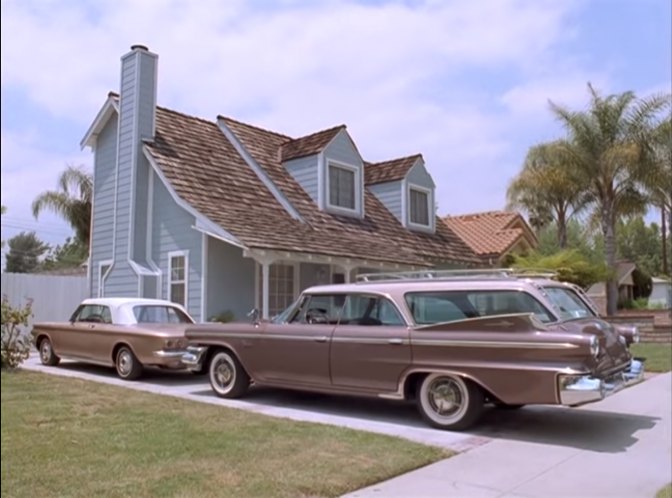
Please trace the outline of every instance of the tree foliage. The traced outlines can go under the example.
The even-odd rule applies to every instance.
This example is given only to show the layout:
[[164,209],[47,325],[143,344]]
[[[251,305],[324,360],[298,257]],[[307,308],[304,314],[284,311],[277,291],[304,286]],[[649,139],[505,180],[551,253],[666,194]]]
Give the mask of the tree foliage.
[[564,150],[567,145],[562,141],[536,145],[528,151],[522,170],[513,180],[510,184],[507,191],[508,207],[522,209],[527,212],[532,226],[539,229],[551,222],[555,223],[559,246],[564,249],[567,244],[567,224],[571,217],[585,206],[589,199],[583,190],[577,187],[578,182],[576,173],[566,159]]
[[47,244],[37,238],[35,232],[22,232],[8,240],[8,244],[9,250],[6,255],[6,271],[16,273],[27,273],[35,271],[40,266],[40,257],[50,248]]
[[65,221],[69,223],[75,232],[75,238],[88,248],[90,237],[90,231],[93,189],[93,176],[82,167],[68,166],[60,175],[58,181],[58,190],[42,192],[33,202],[32,207],[33,214],[37,219],[40,213],[46,209],[54,212],[62,217]]
[[48,270],[54,270],[77,267],[84,263],[88,257],[88,249],[83,243],[76,239],[67,238],[63,245],[57,245],[55,248],[51,249],[40,266],[41,269]]
[[[551,111],[566,129],[566,137],[552,144],[554,161],[562,167],[567,175],[550,182],[563,186],[566,178],[568,191],[573,186],[592,211],[601,231],[604,242],[604,262],[610,270],[607,285],[607,311],[611,314],[615,313],[617,301],[617,288],[615,273],[617,256],[616,233],[617,221],[622,217],[644,213],[650,198],[647,186],[653,181],[651,164],[655,162],[658,153],[655,145],[660,135],[660,116],[669,106],[669,96],[659,95],[638,99],[632,91],[604,96],[588,84],[590,103],[587,109],[578,111],[550,102]],[[545,203],[547,212],[551,212],[553,201],[549,198]],[[537,154],[538,148],[532,147],[530,154]],[[543,201],[543,196],[538,196],[534,201]]]
[[610,272],[604,263],[595,263],[575,249],[568,249],[549,255],[544,255],[537,252],[532,252],[525,255],[517,255],[512,266],[519,269],[544,269],[553,270],[557,272],[559,280],[574,283],[585,289],[598,282],[603,281],[609,276]]
[[13,307],[10,303],[6,295],[3,295],[1,303],[1,319],[0,356],[2,368],[15,368],[21,364],[29,356],[31,345],[31,341],[30,337],[25,329],[28,325],[29,318],[32,317],[32,301],[28,300],[23,307]]

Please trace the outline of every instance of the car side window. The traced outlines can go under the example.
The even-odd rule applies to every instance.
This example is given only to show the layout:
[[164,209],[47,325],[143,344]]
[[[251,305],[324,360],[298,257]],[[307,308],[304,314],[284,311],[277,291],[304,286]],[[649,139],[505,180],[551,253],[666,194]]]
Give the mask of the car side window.
[[531,295],[516,290],[494,291],[487,291],[475,290],[473,291],[455,291],[425,292],[410,293],[406,295],[406,302],[416,323],[421,325],[448,322],[481,317],[522,313],[532,313],[541,321],[545,323],[552,321],[553,317],[547,309]]
[[348,294],[345,306],[339,324],[359,325],[370,326],[404,326],[405,324],[397,309],[387,298],[375,295],[353,294]]
[[74,317],[74,322],[103,323],[112,324],[111,312],[108,306],[98,305],[84,305],[80,307],[79,312]]
[[292,318],[291,323],[328,324],[337,324],[345,300],[345,296],[341,294],[319,294],[308,296],[301,304],[300,310]]

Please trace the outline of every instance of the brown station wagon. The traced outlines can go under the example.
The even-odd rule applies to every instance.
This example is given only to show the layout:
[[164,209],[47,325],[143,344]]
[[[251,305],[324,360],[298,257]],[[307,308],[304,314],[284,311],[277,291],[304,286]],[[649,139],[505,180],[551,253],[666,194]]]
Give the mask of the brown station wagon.
[[142,373],[145,366],[179,369],[186,368],[181,360],[187,344],[184,334],[186,326],[193,324],[193,320],[182,306],[168,301],[153,299],[131,298],[100,298],[84,300],[74,312],[68,323],[38,323],[34,325],[32,332],[42,364],[56,366],[63,357],[83,362],[115,367],[120,378],[127,380],[137,379]]
[[643,378],[643,363],[632,358],[628,347],[640,338],[636,327],[614,327],[600,318],[590,302],[577,287],[545,277],[524,277],[507,271],[483,272],[455,271],[364,275],[358,283],[312,287],[304,291],[294,304],[268,323],[255,319],[249,324],[206,324],[187,327],[186,336],[191,344],[183,361],[194,368],[207,368],[212,389],[218,396],[232,398],[243,396],[251,383],[320,392],[370,396],[402,400],[414,399],[423,418],[436,428],[462,430],[476,422],[486,402],[513,409],[528,404],[550,404],[576,406],[599,400]]

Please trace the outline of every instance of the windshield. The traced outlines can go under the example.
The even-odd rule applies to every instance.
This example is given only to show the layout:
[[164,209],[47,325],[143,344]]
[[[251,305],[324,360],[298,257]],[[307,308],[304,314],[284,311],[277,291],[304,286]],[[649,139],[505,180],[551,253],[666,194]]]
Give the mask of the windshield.
[[137,305],[133,307],[133,312],[136,319],[137,323],[193,323],[193,320],[177,307],[158,305]]
[[596,316],[590,308],[574,290],[564,287],[558,287],[552,286],[550,287],[543,287],[550,301],[559,312],[560,318],[564,321]]
[[300,297],[290,305],[283,311],[279,314],[274,316],[270,319],[271,323],[282,324],[280,323],[285,323],[289,322],[291,317],[293,316],[294,312],[297,307],[297,303],[302,299]]

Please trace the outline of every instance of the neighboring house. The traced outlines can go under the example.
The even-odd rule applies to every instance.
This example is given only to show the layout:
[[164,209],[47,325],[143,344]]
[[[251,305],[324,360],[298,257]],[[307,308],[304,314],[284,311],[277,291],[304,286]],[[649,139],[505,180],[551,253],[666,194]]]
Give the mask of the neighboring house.
[[158,56],[139,45],[122,57],[120,95],[111,92],[81,143],[94,150],[94,195],[92,219],[90,289],[91,296],[134,296],[166,298],[184,305],[196,319],[204,320],[228,310],[239,318],[256,305],[267,318],[288,306],[303,288],[319,283],[351,281],[359,272],[478,265],[481,260],[445,224],[435,222],[435,185],[420,155],[374,164],[364,161],[344,125],[296,139],[220,116],[212,122],[156,106]]
[[[634,299],[634,286],[633,273],[637,267],[636,264],[628,261],[617,261],[616,278],[618,285],[618,303],[621,305]],[[606,312],[606,286],[605,282],[598,282],[590,287],[587,292],[588,296],[594,301],[600,310]]]
[[665,309],[669,309],[672,308],[672,281],[669,279],[654,277],[652,279],[652,291],[648,299],[649,306],[654,306],[661,307]]
[[479,213],[444,217],[443,222],[461,238],[477,255],[483,259],[484,263],[493,266],[499,266],[505,263],[508,255],[524,253],[537,247],[537,239],[533,231],[521,214],[514,212],[492,211]]

